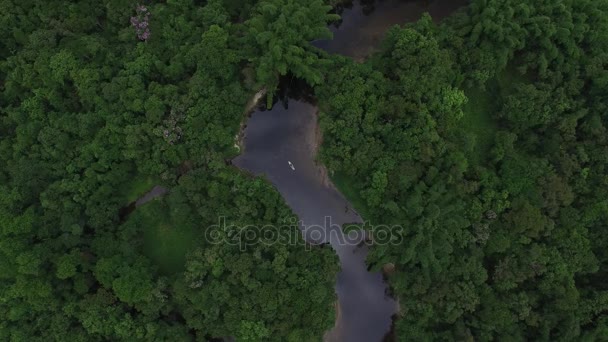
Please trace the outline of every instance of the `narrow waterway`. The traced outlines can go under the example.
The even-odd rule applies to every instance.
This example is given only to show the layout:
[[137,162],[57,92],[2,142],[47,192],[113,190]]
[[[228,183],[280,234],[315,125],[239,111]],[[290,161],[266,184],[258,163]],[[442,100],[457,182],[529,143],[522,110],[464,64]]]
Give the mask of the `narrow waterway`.
[[[327,341],[369,342],[380,341],[389,333],[392,321],[391,317],[396,313],[397,304],[388,294],[388,288],[379,272],[368,272],[366,264],[367,247],[360,236],[344,237],[341,226],[346,223],[362,222],[362,218],[357,214],[349,203],[328,179],[324,168],[316,163],[316,153],[319,136],[317,129],[317,108],[296,91],[296,96],[287,95],[270,110],[260,109],[252,113],[246,124],[243,141],[244,152],[233,160],[233,164],[256,175],[264,176],[275,186],[298,217],[306,240],[313,243],[330,243],[340,259],[341,270],[337,278],[338,313],[335,327],[325,335]],[[468,1],[462,0],[412,1],[386,0],[357,2],[341,11],[342,20],[340,24],[330,27],[334,34],[334,40],[312,42],[314,45],[331,53],[338,53],[358,59],[362,59],[375,49],[388,27],[417,19],[427,10],[436,20],[448,14]],[[292,90],[288,84],[283,86],[285,92]]]
[[354,2],[337,9],[342,18],[340,22],[334,24],[329,27],[333,34],[333,40],[318,40],[312,44],[330,53],[335,53],[351,57],[357,60],[361,60],[373,52],[379,45],[387,30],[393,26],[415,21],[419,19],[423,13],[428,12],[436,23],[459,8],[467,4],[469,0],[363,0]]
[[[360,241],[356,236],[342,236],[341,225],[345,223],[361,222],[361,218],[355,213],[346,199],[332,186],[327,182],[323,168],[314,162],[315,143],[316,107],[303,101],[289,100],[286,108],[280,103],[276,104],[271,111],[256,111],[248,122],[244,138],[245,153],[234,160],[234,164],[255,174],[264,175],[274,184],[287,203],[300,218],[306,240],[315,243],[330,242],[340,259],[341,268],[336,287],[339,300],[339,318],[335,328],[327,336],[329,340],[342,341],[380,341],[390,328],[391,318],[396,308],[395,302],[385,294],[387,290],[380,273],[369,273],[364,262],[368,249],[364,246],[357,246]],[[294,165],[295,171],[289,166],[288,160]]]

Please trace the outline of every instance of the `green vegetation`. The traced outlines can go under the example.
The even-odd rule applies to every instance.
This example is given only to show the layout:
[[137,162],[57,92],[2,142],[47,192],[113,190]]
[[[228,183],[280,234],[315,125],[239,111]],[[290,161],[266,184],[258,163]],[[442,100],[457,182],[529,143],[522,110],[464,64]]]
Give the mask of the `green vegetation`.
[[[200,341],[215,337],[236,336],[239,340],[316,341],[333,325],[337,258],[329,249],[306,251],[301,240],[299,245],[245,246],[203,239],[223,215],[228,224],[244,225],[281,224],[293,216],[276,191],[266,182],[246,177],[224,161],[234,155],[233,138],[238,131],[247,98],[264,84],[273,84],[285,71],[318,78],[314,56],[307,40],[327,35],[328,8],[320,0],[304,5],[294,1],[271,0],[145,1],[148,5],[116,0],[48,1],[1,0],[0,5],[0,261],[0,341],[80,341],[91,340]],[[122,219],[119,214],[123,207],[159,184],[171,189],[169,194],[140,207]],[[303,23],[282,20],[283,11],[290,16],[302,17]],[[277,45],[270,55],[261,54],[269,45]],[[242,79],[256,69],[256,79]],[[299,231],[294,227],[285,229],[298,237]]]
[[354,181],[343,174],[339,173],[335,173],[331,178],[332,183],[334,184],[345,197],[349,199],[349,201],[355,209],[362,217],[368,217],[367,207],[364,197],[360,195],[357,189],[356,184],[351,181]]
[[466,151],[467,159],[474,164],[481,166],[489,160],[491,149],[494,144],[495,136],[499,128],[499,119],[498,115],[501,109],[504,99],[514,91],[514,86],[528,81],[517,69],[508,66],[506,69],[499,73],[493,78],[485,82],[482,87],[478,86],[474,86],[464,89],[467,99],[467,103],[462,108],[464,115],[460,122],[460,126],[456,133],[464,131],[468,133],[469,140],[463,142],[462,148]]
[[123,188],[124,194],[124,201],[123,203],[127,204],[135,201],[149,191],[156,185],[160,183],[160,181],[152,177],[139,177],[127,183],[127,185]]
[[487,157],[493,144],[495,134],[497,130],[497,125],[493,115],[499,108],[500,97],[495,93],[488,90],[482,90],[478,88],[471,88],[465,91],[468,100],[466,105],[463,108],[464,115],[462,119],[460,128],[462,131],[469,132],[471,137],[474,137],[474,145],[471,149],[472,151],[467,155],[467,159],[477,164],[483,163]]
[[167,204],[159,200],[154,200],[139,208],[131,215],[140,217],[131,217],[130,221],[137,221],[140,226],[144,236],[143,248],[144,254],[150,258],[159,268],[163,273],[182,272],[184,267],[187,253],[193,250],[196,245],[196,242],[202,240],[202,229],[196,225],[186,222],[177,223],[170,220],[172,216],[185,215],[182,213],[169,213]]
[[[319,52],[309,41],[331,36],[325,24],[337,18],[322,0],[195,0],[151,1],[149,7],[121,0],[0,0],[0,341],[85,340],[199,341],[231,335],[242,341],[315,341],[333,325],[337,257],[328,247],[307,251],[303,244],[231,243],[240,231],[217,229],[218,219],[224,216],[228,227],[280,225],[294,218],[278,193],[264,179],[247,177],[224,162],[234,155],[234,142],[249,95],[267,86],[270,101],[282,75],[291,74],[311,84],[317,96],[324,139],[319,157],[333,173],[338,186],[370,222],[399,225],[403,244],[372,246],[367,262],[376,270],[391,262],[396,269],[387,277],[402,310],[395,332],[401,340],[440,341],[485,340],[608,341],[608,163],[608,0],[476,0],[438,26],[427,15],[415,24],[390,29],[377,53],[363,63]],[[172,191],[121,219],[121,209],[160,181]],[[298,227],[285,227],[283,232],[299,236]],[[221,240],[205,239],[214,231]]]
[[387,277],[399,301],[402,313],[396,324],[396,336],[403,340],[440,341],[482,340],[599,341],[608,339],[608,292],[604,283],[608,270],[608,242],[604,235],[608,220],[608,143],[606,139],[608,91],[608,45],[608,1],[498,1],[472,0],[470,5],[437,27],[427,16],[414,24],[389,31],[380,52],[361,65],[335,56],[325,83],[315,88],[322,109],[321,123],[325,136],[320,155],[331,171],[348,178],[337,181],[355,202],[365,199],[367,220],[397,225],[404,244],[372,246],[368,261],[377,271],[390,262],[396,270]]

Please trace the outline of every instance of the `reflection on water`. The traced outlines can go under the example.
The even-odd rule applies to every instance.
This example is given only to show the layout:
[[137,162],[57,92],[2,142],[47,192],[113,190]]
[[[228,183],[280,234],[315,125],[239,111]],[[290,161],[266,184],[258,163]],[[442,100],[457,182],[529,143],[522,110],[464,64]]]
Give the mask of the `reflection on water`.
[[390,27],[418,20],[427,11],[435,21],[439,21],[459,8],[467,4],[469,0],[418,0],[414,1],[400,0],[361,0],[339,6],[336,12],[341,15],[342,20],[329,26],[334,35],[332,40],[318,40],[312,44],[330,53],[336,53],[360,60],[372,53],[379,44],[385,33]]
[[[315,162],[315,153],[318,142],[316,109],[310,88],[293,78],[283,78],[278,98],[282,99],[270,110],[261,109],[251,114],[244,132],[244,152],[234,160],[233,164],[256,175],[265,176],[282,195],[286,202],[299,217],[306,240],[315,243],[329,243],[339,256],[341,268],[336,286],[339,304],[336,325],[326,336],[328,341],[368,342],[381,341],[389,331],[392,323],[391,316],[397,311],[397,303],[387,294],[388,290],[380,272],[368,272],[366,264],[367,246],[359,240],[342,242],[339,238],[342,224],[362,222],[362,218],[354,211],[349,203],[328,181],[325,170]],[[416,20],[426,11],[436,20],[442,18],[467,2],[467,0],[403,1],[395,0],[362,0],[339,8],[337,12],[343,17],[341,21],[329,27],[334,34],[334,39],[313,42],[314,45],[330,53],[337,53],[359,59],[369,55],[378,44],[389,27]],[[324,234],[314,235],[320,226]]]
[[[295,100],[288,100],[283,104],[276,104],[271,111],[260,110],[253,113],[248,121],[244,134],[244,153],[233,161],[234,165],[258,175],[264,175],[278,190],[301,221],[306,240],[316,243],[330,243],[340,258],[341,271],[338,276],[336,291],[338,295],[340,313],[335,329],[328,334],[328,339],[340,341],[380,341],[390,328],[391,318],[396,308],[396,302],[386,295],[387,288],[380,273],[368,273],[365,261],[367,247],[358,240],[341,239],[341,225],[348,223],[361,222],[361,217],[355,212],[347,201],[334,187],[327,183],[323,169],[315,163],[316,107],[306,102]],[[295,171],[289,166],[288,161],[293,163]],[[319,234],[319,228],[324,229],[324,234]]]

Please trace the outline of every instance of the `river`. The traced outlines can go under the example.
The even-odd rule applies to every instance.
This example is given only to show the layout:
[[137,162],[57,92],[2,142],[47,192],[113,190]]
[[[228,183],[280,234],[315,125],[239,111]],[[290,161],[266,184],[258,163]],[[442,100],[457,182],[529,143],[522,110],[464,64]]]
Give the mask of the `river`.
[[[392,319],[397,310],[397,304],[388,294],[388,289],[380,272],[368,272],[366,264],[367,247],[358,237],[345,241],[342,237],[340,226],[345,223],[362,222],[361,218],[344,197],[329,181],[323,166],[317,164],[315,158],[318,140],[316,106],[296,95],[287,95],[282,103],[278,103],[270,110],[259,109],[253,112],[247,122],[243,137],[244,152],[233,160],[233,164],[256,175],[264,175],[276,188],[299,218],[306,240],[315,243],[329,242],[339,257],[341,269],[337,277],[336,290],[338,301],[336,326],[324,336],[329,341],[367,342],[382,341],[390,330]],[[341,12],[342,20],[340,24],[329,26],[334,34],[334,40],[314,41],[314,45],[330,53],[337,53],[358,59],[362,59],[375,49],[386,30],[393,25],[416,20],[427,10],[436,19],[442,18],[468,1],[464,0],[408,1],[387,0],[374,2],[356,3]]]
[[330,53],[336,53],[360,60],[366,57],[377,48],[385,33],[390,27],[418,20],[424,12],[428,12],[436,23],[437,22],[461,7],[467,4],[469,0],[420,0],[416,1],[398,0],[364,0],[353,2],[350,7],[338,8],[338,12],[341,16],[341,21],[329,27],[333,34],[333,40],[321,40],[313,42],[314,45]]

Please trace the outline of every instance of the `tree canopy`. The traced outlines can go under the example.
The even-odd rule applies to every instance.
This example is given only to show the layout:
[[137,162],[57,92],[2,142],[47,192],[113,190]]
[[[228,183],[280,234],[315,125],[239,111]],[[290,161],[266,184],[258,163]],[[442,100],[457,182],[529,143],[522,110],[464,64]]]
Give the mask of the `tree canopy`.
[[[326,24],[338,19],[330,7],[341,1],[304,0],[208,0],[132,1],[0,0],[0,341],[163,340],[200,341],[231,336],[240,341],[316,341],[334,325],[338,260],[331,248],[306,246],[292,221],[296,218],[267,180],[248,176],[226,162],[238,154],[235,144],[249,97],[266,87],[269,104],[282,76],[291,75],[309,83],[316,96],[323,139],[319,157],[343,192],[369,222],[398,227],[392,231],[398,244],[371,244],[367,262],[374,271],[392,263],[394,270],[385,276],[400,307],[393,334],[400,340],[442,341],[483,340],[608,341],[608,193],[608,0],[474,0],[438,25],[426,14],[418,22],[390,28],[377,52],[362,62],[324,53],[310,44],[313,40],[332,37]],[[221,217],[228,227],[279,226],[285,234],[297,237],[297,244],[230,243],[237,231],[217,229]],[[141,205],[136,202],[156,184],[169,189],[169,193]]]
[[608,266],[606,239],[602,235],[608,222],[606,160],[606,65],[608,29],[608,1],[497,1],[476,0],[437,26],[428,16],[413,24],[394,28],[387,34],[380,51],[362,64],[335,56],[326,82],[315,89],[320,101],[323,136],[322,158],[352,198],[370,222],[400,225],[401,244],[372,245],[368,261],[376,270],[391,262],[396,268],[387,278],[402,308],[396,324],[396,336],[403,340],[603,340],[608,338],[608,293],[603,280]]
[[[308,252],[304,244],[255,245],[243,250],[230,243],[211,243],[205,236],[221,215],[231,224],[282,224],[294,217],[276,191],[265,181],[247,176],[224,162],[235,156],[234,139],[242,120],[246,101],[269,79],[249,77],[249,70],[265,70],[270,74],[285,72],[280,64],[263,65],[265,60],[254,59],[269,42],[251,41],[257,23],[264,24],[271,34],[291,32],[273,43],[286,54],[290,69],[313,71],[290,56],[307,60],[303,38],[296,37],[306,30],[307,38],[324,33],[325,17],[327,8],[317,1],[313,7],[278,1],[272,15],[265,9],[271,2],[246,2],[254,10],[245,13],[231,1],[173,1],[142,4],[120,1],[21,1],[1,0],[0,79],[0,262],[0,339],[9,341],[64,340],[200,340],[233,335],[240,340],[316,340],[333,325],[337,258],[328,248]],[[128,205],[156,184],[171,189],[168,195],[139,207],[128,216]],[[308,29],[291,21],[276,28],[269,24],[287,16],[301,16],[300,21],[315,20]],[[300,236],[296,227],[289,227],[291,235]]]

